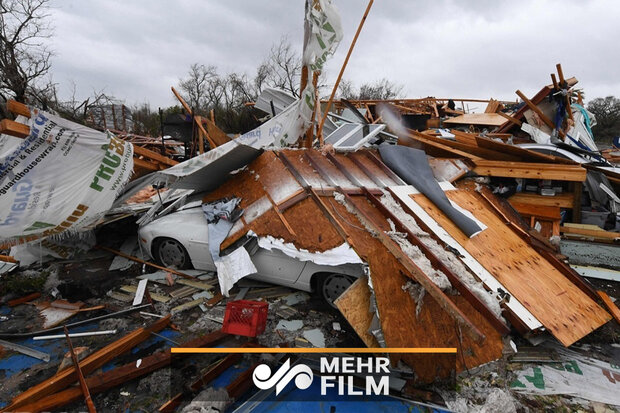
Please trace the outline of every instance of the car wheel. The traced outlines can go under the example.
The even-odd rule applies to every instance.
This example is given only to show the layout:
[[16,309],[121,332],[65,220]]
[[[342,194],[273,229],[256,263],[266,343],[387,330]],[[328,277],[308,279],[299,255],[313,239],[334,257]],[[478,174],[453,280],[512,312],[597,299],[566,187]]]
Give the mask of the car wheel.
[[154,256],[158,263],[167,268],[186,269],[191,268],[191,261],[189,255],[183,245],[179,242],[171,238],[158,238],[154,245]]
[[336,308],[334,301],[346,290],[352,285],[355,280],[354,278],[343,274],[331,273],[333,274],[327,274],[320,277],[318,287],[318,291],[323,299],[332,307]]

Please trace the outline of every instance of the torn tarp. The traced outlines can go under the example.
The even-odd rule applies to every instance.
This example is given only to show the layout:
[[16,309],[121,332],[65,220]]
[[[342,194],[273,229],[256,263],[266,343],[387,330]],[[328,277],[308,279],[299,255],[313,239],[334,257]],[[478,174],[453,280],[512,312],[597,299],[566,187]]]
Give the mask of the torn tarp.
[[477,223],[458,210],[452,205],[435,179],[426,155],[423,151],[403,146],[383,145],[379,147],[380,154],[386,165],[390,167],[402,179],[407,183],[413,186],[428,198],[469,237],[473,237],[483,230]]
[[99,220],[110,207],[131,176],[133,168],[133,148],[131,144],[117,139],[110,134],[103,133],[39,110],[34,109],[28,123],[30,134],[25,140],[0,134],[0,241],[15,243],[68,232],[78,232]]
[[228,297],[229,291],[238,280],[246,276],[258,272],[244,247],[240,247],[230,254],[222,257],[220,255],[220,248],[221,244],[228,235],[235,221],[239,219],[242,211],[237,208],[240,202],[240,198],[231,198],[203,204],[202,208],[208,223],[208,228],[209,250],[216,268],[221,292],[224,296]]

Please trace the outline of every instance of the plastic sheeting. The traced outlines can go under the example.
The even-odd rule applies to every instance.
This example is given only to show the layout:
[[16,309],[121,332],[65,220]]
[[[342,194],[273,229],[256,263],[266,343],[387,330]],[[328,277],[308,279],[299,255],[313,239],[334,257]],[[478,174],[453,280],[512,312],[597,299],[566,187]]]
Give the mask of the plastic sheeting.
[[236,220],[240,215],[235,215],[234,212],[240,202],[240,198],[233,198],[213,202],[201,205],[208,223],[209,250],[217,270],[218,279],[221,293],[228,298],[229,291],[237,281],[246,276],[258,272],[244,246],[240,247],[227,256],[220,257],[220,246],[223,241],[228,235]]
[[112,136],[63,119],[49,113],[34,109],[28,123],[30,134],[25,140],[0,134],[0,242],[17,242],[70,232],[78,232],[99,220],[110,207],[131,176],[133,168],[133,148],[131,144],[117,139]]
[[435,179],[427,159],[426,155],[423,151],[403,146],[393,146],[383,145],[379,147],[380,154],[384,162],[402,179],[408,184],[413,186],[428,198],[451,220],[470,238],[474,236],[483,230],[480,225],[457,209],[453,206]]

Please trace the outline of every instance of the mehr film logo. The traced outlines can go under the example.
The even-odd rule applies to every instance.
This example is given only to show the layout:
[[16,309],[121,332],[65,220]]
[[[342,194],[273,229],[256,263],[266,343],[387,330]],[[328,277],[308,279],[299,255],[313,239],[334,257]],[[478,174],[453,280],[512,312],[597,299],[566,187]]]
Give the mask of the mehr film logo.
[[[371,395],[389,395],[389,359],[385,357],[336,357],[329,359],[325,357],[320,357],[320,390],[322,396],[327,395],[327,388],[336,388],[339,395],[350,395],[354,396]],[[289,357],[273,375],[270,367],[266,364],[261,364],[256,367],[252,376],[254,384],[261,390],[266,390],[275,387],[276,396],[293,380],[298,389],[304,390],[310,387],[314,378],[314,373],[309,366],[299,363],[291,367],[291,360]],[[365,390],[356,390],[353,383],[354,375],[365,374]],[[376,374],[383,374],[377,382]]]
[[[220,348],[191,348],[173,347],[170,351],[174,354],[194,354],[198,353],[207,354],[217,353],[222,354],[239,353],[244,354],[320,354],[318,372],[307,365],[300,362],[293,364],[289,356],[274,373],[268,364],[260,364],[255,367],[252,376],[254,385],[261,390],[275,389],[276,396],[283,392],[287,385],[292,382],[300,390],[307,390],[313,384],[316,372],[320,381],[320,396],[326,396],[333,388],[339,396],[389,396],[389,389],[390,359],[384,355],[393,354],[442,355],[454,357],[457,352],[456,348],[332,348],[276,348],[254,347]],[[333,357],[324,356],[330,354],[338,355]],[[351,356],[352,353],[361,356]]]

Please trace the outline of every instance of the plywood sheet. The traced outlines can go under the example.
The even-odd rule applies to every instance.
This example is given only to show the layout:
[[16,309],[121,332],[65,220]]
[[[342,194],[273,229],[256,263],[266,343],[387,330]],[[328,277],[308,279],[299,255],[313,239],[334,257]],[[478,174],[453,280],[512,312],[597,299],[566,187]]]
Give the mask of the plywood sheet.
[[[353,241],[353,249],[370,265],[370,272],[384,337],[388,347],[456,347],[458,352],[456,359],[456,368],[458,372],[501,358],[503,345],[501,337],[485,318],[481,315],[461,296],[452,296],[453,301],[487,338],[483,343],[475,343],[465,331],[461,332],[451,316],[427,293],[423,299],[420,311],[416,316],[416,302],[402,287],[411,279],[405,275],[407,271],[378,239],[365,229],[362,223],[341,204],[334,202],[327,205],[333,209]],[[428,383],[440,378],[447,378],[455,368],[454,359],[430,355],[418,356],[409,354],[402,356],[402,360],[413,368],[419,382]],[[353,196],[357,207],[362,209],[385,230],[390,228],[384,216],[362,196]]]
[[370,305],[370,297],[371,293],[368,285],[368,281],[367,277],[362,277],[353,283],[335,302],[336,306],[366,345],[371,348],[375,347],[379,347],[379,344],[374,336],[368,332],[374,315],[369,311]]
[[508,227],[491,211],[475,193],[464,190],[446,191],[447,196],[461,207],[473,213],[476,218],[484,223],[488,228],[474,238],[468,238],[425,197],[420,194],[410,196],[430,215],[462,246],[477,260],[561,342],[567,347],[610,320],[610,315],[599,306]]
[[503,125],[507,120],[500,115],[495,113],[473,113],[469,114],[466,114],[446,119],[443,123],[448,124],[484,125],[493,126],[499,126]]

